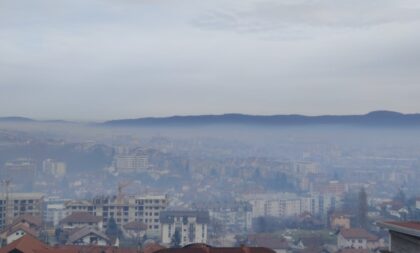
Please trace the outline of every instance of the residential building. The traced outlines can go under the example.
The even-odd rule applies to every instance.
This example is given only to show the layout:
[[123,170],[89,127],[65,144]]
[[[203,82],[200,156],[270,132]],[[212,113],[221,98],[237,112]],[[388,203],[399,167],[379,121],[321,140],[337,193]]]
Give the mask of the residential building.
[[103,218],[103,226],[105,230],[110,217],[113,217],[117,224],[121,226],[133,221],[140,221],[147,225],[147,234],[151,236],[160,236],[160,223],[159,219],[161,211],[165,210],[168,205],[168,195],[136,195],[134,196],[125,196],[120,198],[116,197],[104,196],[97,197],[92,200],[79,200],[66,202],[65,206],[68,215],[74,212],[88,212],[96,216],[99,216]]
[[51,175],[57,178],[61,178],[62,177],[66,174],[67,168],[66,163],[53,160],[54,159],[47,159],[42,162],[42,169],[43,173]]
[[44,201],[44,195],[41,193],[11,193],[7,194],[0,194],[0,228],[4,228],[6,225],[10,225],[14,219],[20,216],[27,214],[39,217],[43,217]]
[[374,249],[383,246],[383,241],[378,238],[377,236],[373,235],[364,229],[358,228],[351,228],[349,229],[341,229],[337,237],[337,247],[340,249],[350,248],[359,249]]
[[209,213],[205,211],[163,211],[160,216],[161,228],[161,239],[163,244],[169,245],[176,233],[179,233],[180,239],[180,244],[185,245],[193,243],[207,243],[207,228],[209,221]]
[[58,225],[60,221],[66,217],[67,216],[67,212],[65,207],[65,203],[71,200],[67,199],[64,199],[56,197],[46,197],[44,203],[45,203],[44,212],[44,219],[46,222],[54,227]]
[[333,213],[330,218],[330,228],[333,229],[350,229],[351,227],[351,218],[352,216],[347,214],[341,213],[336,213]]
[[93,245],[104,246],[111,245],[111,241],[109,237],[103,233],[92,227],[86,226],[77,231],[70,235],[68,239],[66,244],[71,245]]
[[8,244],[14,241],[27,234],[31,235],[38,238],[40,232],[42,228],[43,223],[40,217],[33,216],[26,214],[17,218],[9,225],[3,229],[0,233],[0,238],[2,242],[1,244]]
[[145,154],[137,154],[135,155],[119,155],[115,157],[115,168],[120,172],[142,172],[146,171],[149,165],[148,162],[148,156]]
[[390,221],[388,222],[382,222],[378,223],[379,226],[388,230],[389,232],[389,251],[393,253],[416,253],[420,252],[420,221],[407,221],[403,222],[395,221]]
[[251,204],[245,201],[235,201],[233,202],[226,202],[204,203],[194,204],[194,208],[198,210],[209,211],[210,219],[218,222],[223,225],[227,228],[233,231],[246,231],[252,228],[252,208]]
[[87,226],[92,227],[96,229],[101,230],[103,229],[103,221],[102,217],[98,216],[96,216],[88,212],[72,212],[72,213],[60,221],[60,227],[64,230],[69,229],[82,228]]

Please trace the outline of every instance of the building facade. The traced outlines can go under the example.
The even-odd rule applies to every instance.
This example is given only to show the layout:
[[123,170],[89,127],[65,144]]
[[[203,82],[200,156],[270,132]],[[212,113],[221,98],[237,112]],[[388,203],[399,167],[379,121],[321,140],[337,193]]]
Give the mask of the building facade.
[[116,223],[121,226],[133,221],[140,221],[147,225],[147,234],[151,236],[160,236],[160,213],[168,207],[168,195],[137,195],[135,196],[127,196],[122,198],[105,196],[97,197],[92,200],[70,201],[65,204],[67,215],[71,214],[73,212],[88,212],[94,215],[103,217],[103,225],[105,229],[110,218],[113,217]]
[[161,235],[162,243],[168,245],[172,244],[173,238],[177,236],[176,233],[178,233],[180,246],[195,243],[207,243],[207,228],[209,221],[209,213],[205,211],[163,211],[160,216],[161,224]]
[[7,225],[11,224],[16,217],[27,214],[38,217],[43,217],[44,203],[44,195],[41,193],[12,193],[8,194],[0,194],[0,228],[2,229]]

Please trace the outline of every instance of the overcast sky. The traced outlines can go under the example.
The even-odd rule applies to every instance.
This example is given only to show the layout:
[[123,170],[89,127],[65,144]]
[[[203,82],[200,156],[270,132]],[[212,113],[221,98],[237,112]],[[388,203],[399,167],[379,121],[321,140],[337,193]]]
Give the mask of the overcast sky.
[[107,119],[196,114],[217,114],[233,112],[255,114],[350,114],[382,109],[394,110],[408,113],[420,111],[420,1],[414,0],[150,0],[0,0],[0,116],[16,115],[42,119],[99,120]]

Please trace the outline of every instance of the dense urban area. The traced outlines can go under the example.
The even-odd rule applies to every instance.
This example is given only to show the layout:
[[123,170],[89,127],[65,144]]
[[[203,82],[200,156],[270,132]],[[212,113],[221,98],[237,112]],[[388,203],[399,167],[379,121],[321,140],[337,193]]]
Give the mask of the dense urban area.
[[390,239],[388,230],[391,222],[401,225],[420,218],[420,189],[418,185],[420,178],[420,143],[413,129],[347,127],[312,127],[283,128],[218,126],[191,128],[179,127],[134,129],[59,122],[22,122],[11,120],[2,123],[0,133],[0,172],[2,187],[0,198],[0,238],[4,247],[29,234],[44,244],[67,247],[71,245],[93,245],[140,249],[150,253],[163,248],[175,248],[193,244],[210,245],[214,247],[268,247],[279,253],[300,252],[377,252],[388,249]]

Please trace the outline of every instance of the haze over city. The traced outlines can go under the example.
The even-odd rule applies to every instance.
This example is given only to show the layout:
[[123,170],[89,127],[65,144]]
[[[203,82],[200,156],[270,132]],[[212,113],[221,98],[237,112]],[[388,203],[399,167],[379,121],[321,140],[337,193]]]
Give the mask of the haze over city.
[[420,2],[415,0],[128,0],[0,0],[0,253],[420,253],[420,57]]

